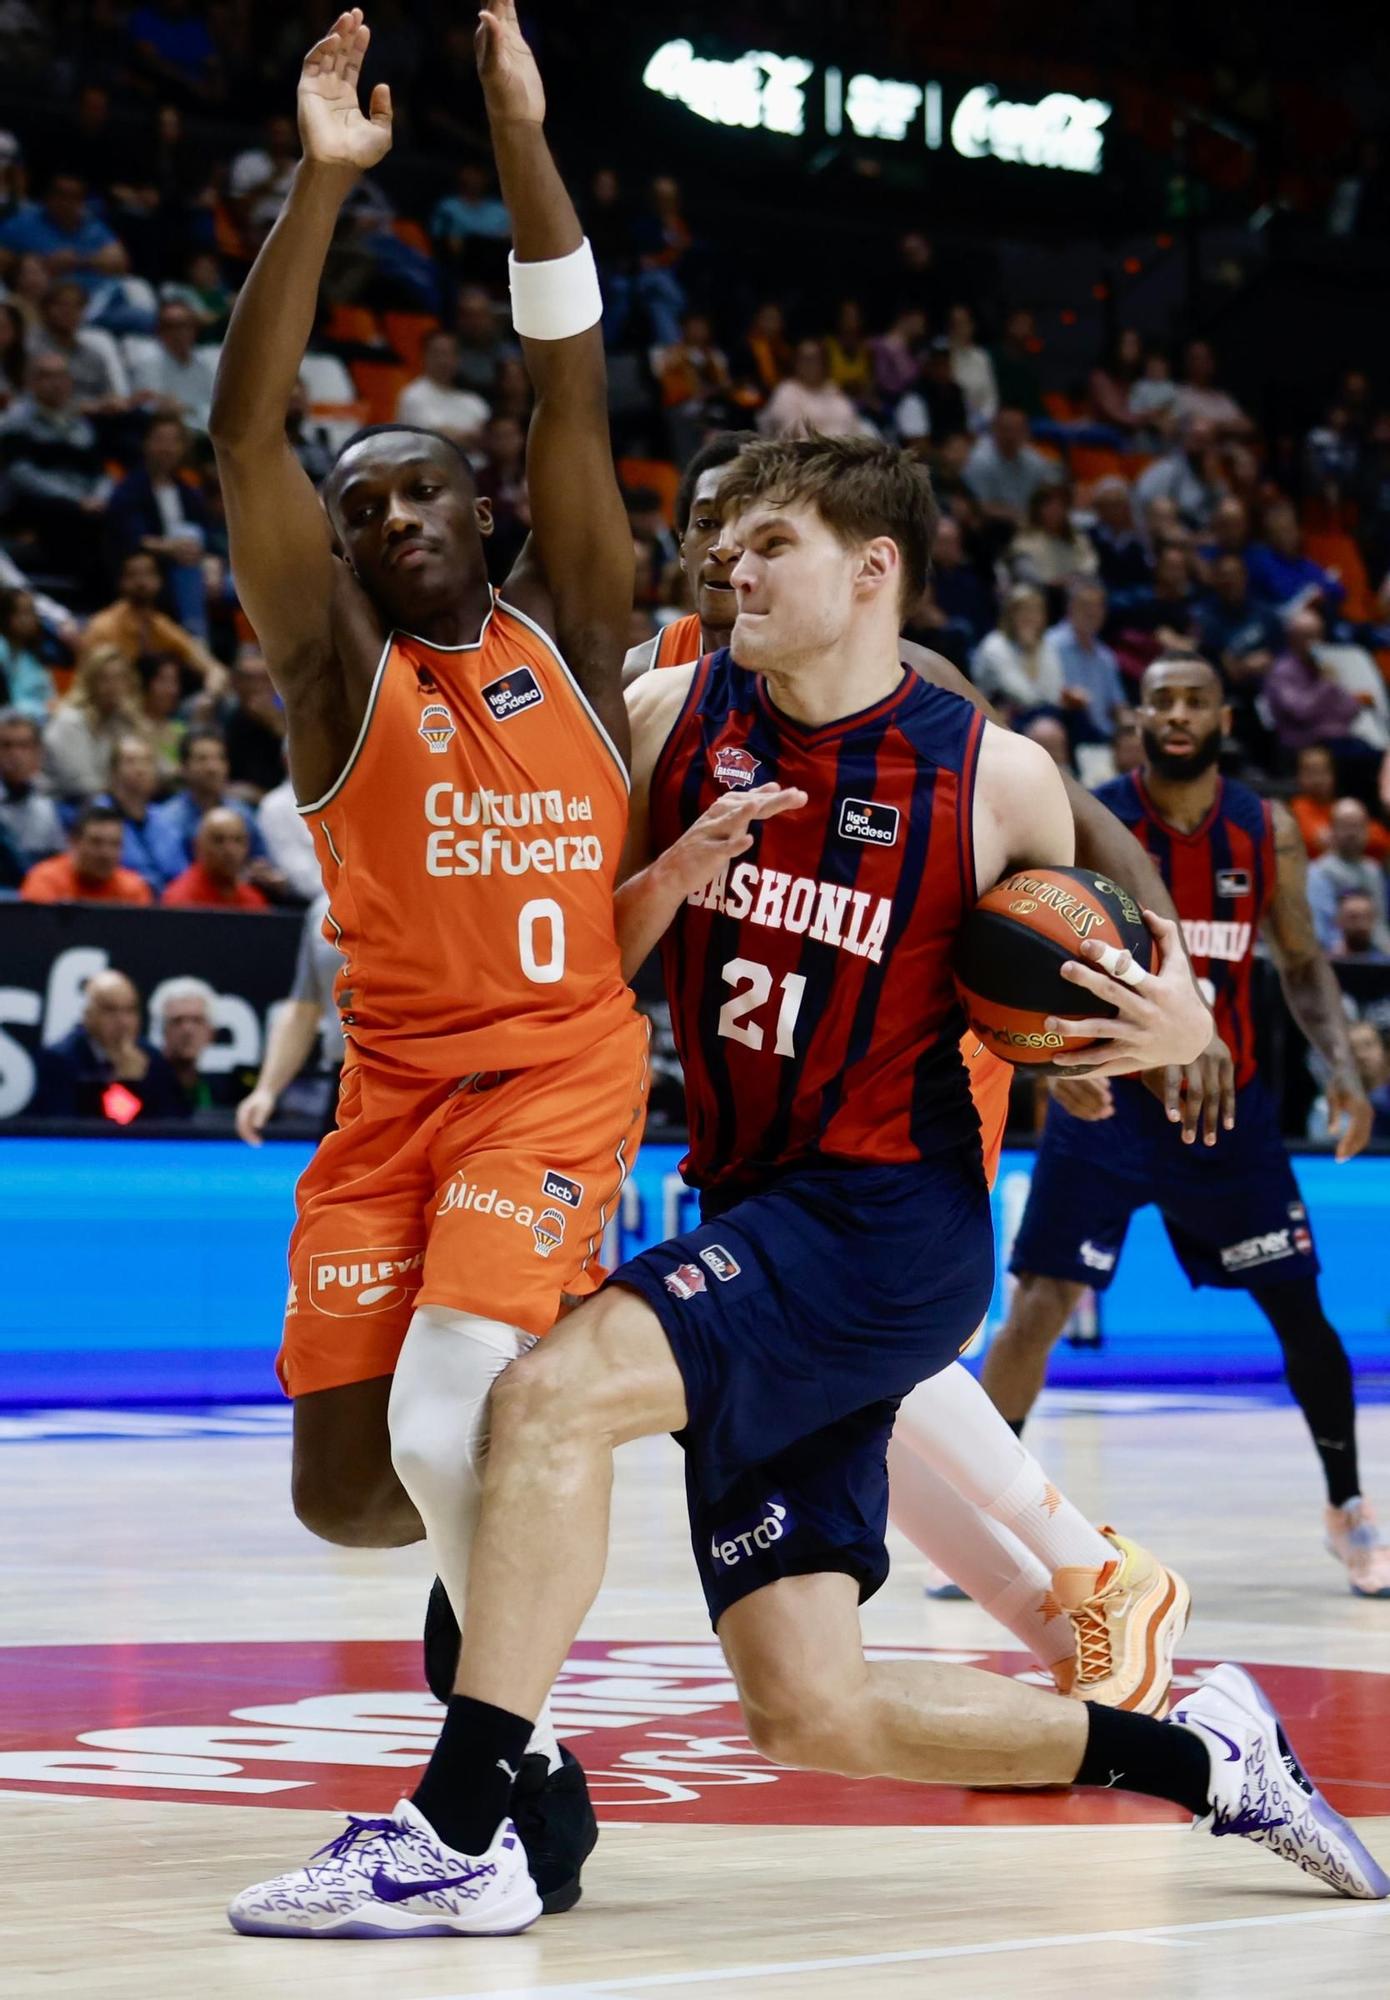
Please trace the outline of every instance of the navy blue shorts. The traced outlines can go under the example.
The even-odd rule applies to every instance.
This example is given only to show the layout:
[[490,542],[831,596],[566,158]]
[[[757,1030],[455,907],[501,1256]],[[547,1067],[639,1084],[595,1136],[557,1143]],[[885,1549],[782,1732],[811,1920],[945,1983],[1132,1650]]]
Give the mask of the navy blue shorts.
[[782,1576],[840,1570],[857,1578],[863,1599],[886,1577],[887,1445],[900,1397],[958,1357],[986,1313],[995,1271],[989,1199],[976,1149],[944,1159],[896,1166],[817,1161],[726,1207],[705,1197],[700,1225],[629,1260],[609,1280],[639,1292],[663,1325],[685,1384],[689,1422],[679,1438],[687,1454],[687,1493],[693,1546],[713,1623],[736,1601]]
[[1200,1138],[1188,1147],[1152,1092],[1129,1080],[1113,1083],[1115,1115],[1105,1122],[1083,1122],[1051,1103],[1023,1218],[1009,1263],[1012,1271],[1081,1282],[1103,1292],[1113,1276],[1132,1215],[1147,1204],[1157,1205],[1178,1259],[1192,1285],[1251,1290],[1284,1280],[1317,1276],[1320,1268],[1304,1206],[1270,1099],[1257,1078],[1237,1093],[1235,1128],[1209,1149]]

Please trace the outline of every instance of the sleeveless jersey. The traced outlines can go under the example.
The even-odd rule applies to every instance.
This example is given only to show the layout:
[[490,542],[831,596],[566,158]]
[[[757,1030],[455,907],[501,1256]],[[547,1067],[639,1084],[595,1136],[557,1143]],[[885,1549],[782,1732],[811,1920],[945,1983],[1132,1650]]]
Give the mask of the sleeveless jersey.
[[701,622],[697,614],[689,614],[662,627],[658,635],[652,668],[667,668],[689,663],[699,658],[702,650]]
[[346,958],[335,987],[345,1034],[357,1056],[372,1065],[430,1077],[527,1068],[568,1058],[632,1012],[634,1001],[622,977],[613,913],[614,880],[627,825],[627,778],[617,752],[552,643],[533,621],[495,598],[477,642],[449,649],[394,631],[385,643],[356,746],[343,774],[323,798],[301,810],[312,830],[330,903],[323,930]]
[[1267,802],[1245,785],[1220,779],[1214,805],[1199,827],[1186,834],[1163,820],[1137,772],[1102,784],[1095,796],[1129,828],[1154,861],[1175,903],[1198,982],[1214,1009],[1218,1031],[1232,1051],[1238,1088],[1251,1080],[1257,1068],[1251,994],[1251,965],[1260,925],[1274,895],[1276,872],[1272,819]]
[[808,806],[752,826],[754,846],[683,904],[661,945],[675,1041],[685,1070],[691,1148],[681,1170],[694,1185],[739,1191],[818,1154],[862,1162],[907,1162],[965,1146],[978,1157],[980,1132],[959,1047],[963,1025],[949,965],[957,933],[976,896],[972,822],[974,780],[984,720],[968,703],[904,670],[901,686],[871,709],[823,727],[809,728],[777,712],[760,678],[736,666],[726,648],[703,659],[652,776],[652,851],[663,852],[725,791],[774,781],[806,790]]

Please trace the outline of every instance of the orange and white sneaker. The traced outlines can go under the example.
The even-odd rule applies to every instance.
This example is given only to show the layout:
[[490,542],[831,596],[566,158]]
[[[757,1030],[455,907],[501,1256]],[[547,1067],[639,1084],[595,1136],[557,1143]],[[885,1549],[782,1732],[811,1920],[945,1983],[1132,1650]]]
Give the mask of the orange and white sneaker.
[[1166,1714],[1170,1697],[1174,1651],[1190,1616],[1190,1595],[1182,1578],[1159,1563],[1148,1551],[1104,1526],[1100,1531],[1117,1551],[1115,1558],[1100,1568],[1064,1567],[1053,1573],[1053,1592],[1071,1620],[1076,1637],[1076,1675],[1069,1691],[1074,1698],[1161,1717]]
[[1327,1507],[1325,1514],[1325,1539],[1327,1549],[1345,1566],[1351,1590],[1356,1595],[1369,1598],[1390,1598],[1390,1546],[1382,1537],[1373,1512],[1365,1501],[1357,1497],[1340,1507]]

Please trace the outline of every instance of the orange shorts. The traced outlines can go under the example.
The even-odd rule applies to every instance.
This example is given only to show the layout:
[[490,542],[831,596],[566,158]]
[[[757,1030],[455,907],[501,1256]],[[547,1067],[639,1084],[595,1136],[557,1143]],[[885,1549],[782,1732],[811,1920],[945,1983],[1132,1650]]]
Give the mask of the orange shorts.
[[596,1260],[603,1234],[641,1140],[646,1113],[648,1026],[637,1014],[566,1062],[427,1085],[405,1084],[354,1064],[343,1072],[337,1128],[324,1138],[296,1189],[297,1220],[290,1243],[290,1290],[276,1372],[290,1397],[391,1374],[417,1304],[459,1309],[541,1336],[555,1324],[564,1298],[592,1293],[606,1274]]
[[996,1181],[1008,1115],[1014,1069],[989,1051],[972,1030],[962,1038],[960,1048],[967,1070],[972,1096],[980,1123],[987,1184],[992,1189]]

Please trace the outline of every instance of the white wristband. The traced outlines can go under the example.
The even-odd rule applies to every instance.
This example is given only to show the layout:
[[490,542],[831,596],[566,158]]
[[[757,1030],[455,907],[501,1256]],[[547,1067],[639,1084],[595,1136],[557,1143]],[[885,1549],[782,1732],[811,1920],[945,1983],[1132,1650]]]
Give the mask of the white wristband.
[[598,323],[602,315],[602,300],[593,253],[587,236],[576,251],[558,259],[520,264],[513,253],[508,254],[513,327],[518,335],[539,340],[560,340],[578,335]]

